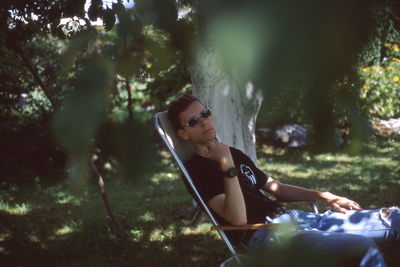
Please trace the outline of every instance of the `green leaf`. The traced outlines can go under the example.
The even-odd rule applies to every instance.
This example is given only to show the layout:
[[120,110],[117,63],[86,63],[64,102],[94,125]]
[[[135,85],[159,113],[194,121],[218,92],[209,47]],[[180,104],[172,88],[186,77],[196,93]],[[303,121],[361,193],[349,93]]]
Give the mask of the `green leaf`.
[[103,13],[103,24],[105,27],[106,31],[108,31],[112,29],[116,21],[116,19],[115,14],[113,9],[107,8]]
[[125,6],[120,2],[116,3],[113,3],[112,5],[112,9],[115,13],[115,14],[119,15],[124,12],[126,11]]
[[88,11],[88,16],[91,21],[95,21],[102,15],[103,11],[103,10],[102,6],[95,3],[92,3],[89,8]]
[[122,76],[126,78],[128,78],[132,76],[138,70],[140,65],[141,65],[141,57],[132,55],[132,53],[126,52],[122,53],[117,59],[116,63],[117,69],[117,73]]
[[112,83],[112,78],[113,74],[112,67],[109,61],[103,58],[97,58],[86,65],[78,76],[75,85],[75,89],[65,100],[62,110],[56,115],[54,125],[54,130],[58,143],[66,150],[71,153],[85,153],[90,147],[92,138],[95,136],[98,126],[103,119],[108,98],[107,96]]

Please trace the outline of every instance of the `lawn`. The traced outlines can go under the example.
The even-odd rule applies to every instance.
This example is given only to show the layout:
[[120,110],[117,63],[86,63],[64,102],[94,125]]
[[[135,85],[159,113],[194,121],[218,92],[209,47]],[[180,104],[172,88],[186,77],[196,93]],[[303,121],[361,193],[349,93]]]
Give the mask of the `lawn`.
[[[204,218],[195,224],[191,223],[191,199],[180,179],[180,175],[167,152],[160,150],[159,161],[154,164],[154,173],[139,180],[123,180],[110,174],[105,177],[106,187],[111,203],[127,232],[126,238],[118,237],[110,220],[107,216],[95,183],[89,180],[84,191],[78,194],[72,191],[67,182],[59,179],[50,183],[52,177],[33,177],[32,183],[14,184],[2,182],[0,186],[0,266],[216,266],[229,256],[227,249],[215,232],[209,231],[210,224]],[[259,166],[275,178],[284,182],[331,192],[341,195],[350,196],[365,208],[373,208],[400,203],[400,141],[376,136],[366,147],[362,155],[352,156],[342,152],[320,154],[316,155],[300,150],[290,150],[274,148],[264,144],[258,146]],[[384,250],[389,266],[398,266],[400,249],[386,246]],[[322,212],[326,207],[320,202],[319,208]]]

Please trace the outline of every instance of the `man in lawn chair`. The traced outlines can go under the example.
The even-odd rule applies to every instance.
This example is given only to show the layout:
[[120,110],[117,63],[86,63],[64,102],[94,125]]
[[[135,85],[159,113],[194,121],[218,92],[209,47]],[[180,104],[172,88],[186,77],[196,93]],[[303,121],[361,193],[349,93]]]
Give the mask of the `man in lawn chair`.
[[[372,238],[377,239],[400,240],[400,208],[386,208],[375,210],[362,210],[359,204],[347,198],[335,195],[329,192],[321,192],[281,183],[259,170],[249,157],[239,150],[231,147],[216,139],[216,132],[210,110],[198,99],[193,96],[186,94],[181,96],[171,103],[168,109],[168,116],[179,137],[190,142],[193,146],[195,152],[191,159],[185,163],[188,171],[201,195],[211,209],[217,216],[221,224],[232,225],[240,225],[258,223],[293,223],[294,241],[305,246],[317,250],[333,251],[338,254],[357,248],[356,256],[359,266],[385,266],[383,258]],[[276,242],[276,233],[271,229],[266,229],[238,231],[225,231],[232,243],[241,245],[251,250],[262,248],[267,248]],[[259,188],[272,195],[280,202],[322,200],[333,209],[320,214],[298,210],[286,210],[277,202],[272,200],[260,192]]]

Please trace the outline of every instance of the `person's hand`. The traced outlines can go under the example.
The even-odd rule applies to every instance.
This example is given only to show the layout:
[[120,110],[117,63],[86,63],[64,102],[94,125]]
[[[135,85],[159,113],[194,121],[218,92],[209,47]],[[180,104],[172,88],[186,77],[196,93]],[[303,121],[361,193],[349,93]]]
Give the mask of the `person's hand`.
[[324,198],[324,199],[330,207],[334,210],[343,213],[345,213],[349,210],[362,210],[361,206],[356,202],[352,200],[329,193],[325,193]]
[[229,146],[219,141],[215,140],[207,143],[207,147],[208,151],[204,154],[204,157],[219,162],[223,170],[224,170],[226,166],[228,168],[233,166],[233,162],[231,154],[229,148]]

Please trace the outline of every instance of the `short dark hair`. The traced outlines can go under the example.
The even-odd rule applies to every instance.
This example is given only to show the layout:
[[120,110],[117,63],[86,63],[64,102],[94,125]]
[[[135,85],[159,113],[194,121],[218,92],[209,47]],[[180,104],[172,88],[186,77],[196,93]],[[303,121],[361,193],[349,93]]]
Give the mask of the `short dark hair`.
[[183,125],[182,127],[179,116],[184,110],[186,110],[189,105],[195,101],[197,101],[202,104],[203,104],[198,98],[192,95],[188,94],[183,94],[170,103],[168,107],[167,112],[168,117],[172,124],[175,129],[175,130],[180,129],[182,129]]

